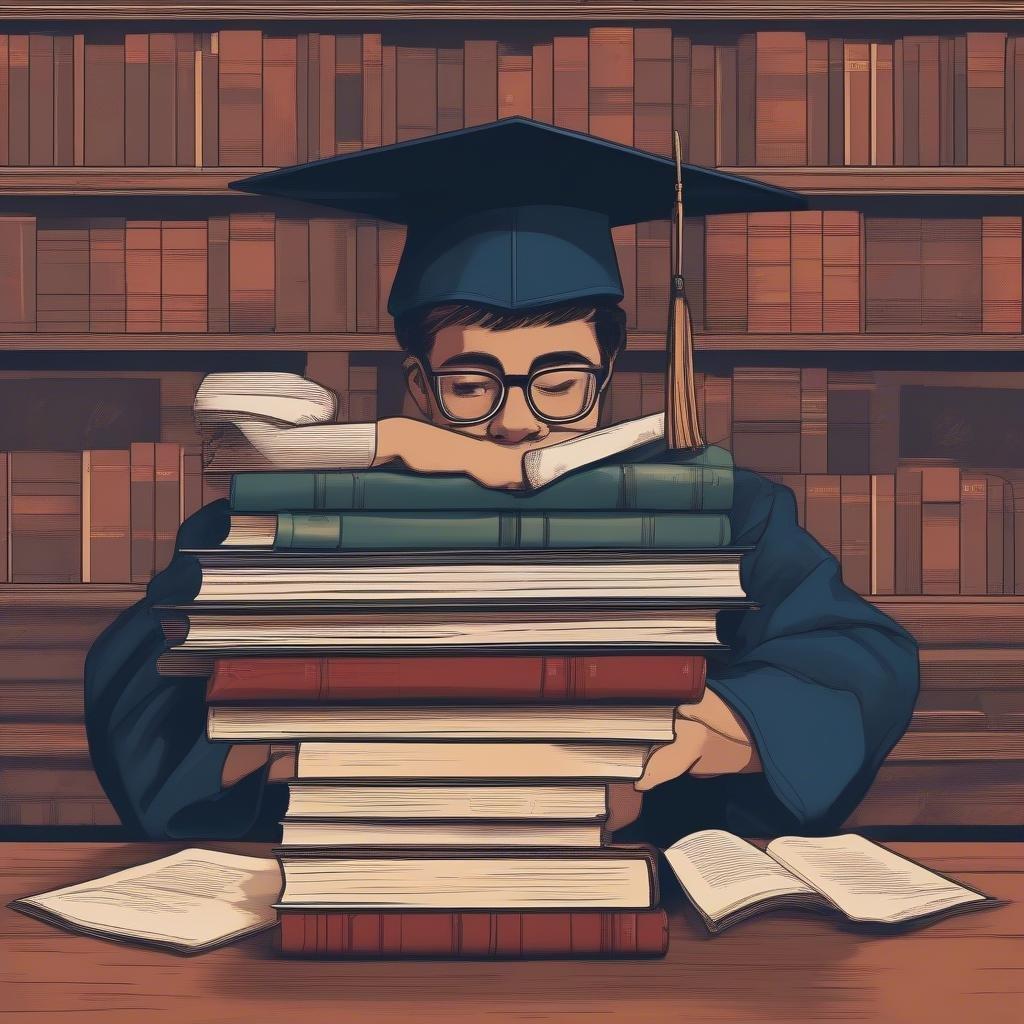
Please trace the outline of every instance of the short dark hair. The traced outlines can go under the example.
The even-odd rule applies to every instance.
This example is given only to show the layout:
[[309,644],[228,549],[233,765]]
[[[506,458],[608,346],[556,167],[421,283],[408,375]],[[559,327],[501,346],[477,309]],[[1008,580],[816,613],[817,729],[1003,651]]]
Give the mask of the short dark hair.
[[443,303],[411,311],[398,317],[395,323],[395,333],[400,346],[411,355],[422,359],[428,356],[438,332],[447,326],[479,326],[498,331],[530,326],[552,326],[578,320],[593,323],[603,361],[607,363],[622,350],[626,341],[626,313],[614,299],[584,301],[572,300],[514,312],[478,303]]

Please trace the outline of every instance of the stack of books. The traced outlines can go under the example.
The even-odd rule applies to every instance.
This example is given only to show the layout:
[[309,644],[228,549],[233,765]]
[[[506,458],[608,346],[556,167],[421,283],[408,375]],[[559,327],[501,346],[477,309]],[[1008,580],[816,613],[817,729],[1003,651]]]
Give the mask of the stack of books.
[[732,470],[727,453],[710,449],[688,460],[592,466],[528,496],[489,491],[462,477],[426,477],[384,471],[244,473],[233,478],[231,529],[218,548],[194,550],[203,578],[191,604],[161,609],[161,622],[177,657],[210,659],[208,736],[214,741],[297,745],[296,772],[282,829],[281,949],[292,956],[659,956],[667,948],[667,920],[659,905],[655,850],[611,844],[605,829],[609,784],[638,780],[653,748],[673,740],[676,707],[703,694],[706,654],[718,648],[716,611],[747,604],[729,534]]

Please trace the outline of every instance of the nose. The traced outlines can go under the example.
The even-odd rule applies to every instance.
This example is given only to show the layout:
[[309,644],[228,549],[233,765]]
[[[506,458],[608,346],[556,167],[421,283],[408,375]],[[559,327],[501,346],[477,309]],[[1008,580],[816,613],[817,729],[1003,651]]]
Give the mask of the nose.
[[547,425],[536,417],[529,405],[522,387],[511,384],[504,405],[488,424],[488,437],[497,442],[507,444],[515,444],[531,440],[537,440],[547,436],[549,429]]

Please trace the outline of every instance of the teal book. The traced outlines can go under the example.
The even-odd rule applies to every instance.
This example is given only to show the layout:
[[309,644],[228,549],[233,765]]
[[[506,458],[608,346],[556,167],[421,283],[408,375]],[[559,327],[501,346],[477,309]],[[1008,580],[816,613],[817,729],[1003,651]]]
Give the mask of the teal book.
[[535,492],[519,493],[487,488],[462,475],[426,475],[391,470],[349,471],[301,471],[234,474],[229,501],[233,512],[266,513],[281,511],[486,511],[725,512],[731,508],[733,493],[733,465],[730,453],[713,445],[695,455],[665,456],[659,461],[603,464],[575,472]]
[[[277,513],[273,544],[274,549],[332,550],[487,549],[685,549],[726,547],[730,542],[730,523],[727,514],[659,513],[499,513],[455,511],[442,514],[366,513]],[[244,518],[232,515],[233,529]]]

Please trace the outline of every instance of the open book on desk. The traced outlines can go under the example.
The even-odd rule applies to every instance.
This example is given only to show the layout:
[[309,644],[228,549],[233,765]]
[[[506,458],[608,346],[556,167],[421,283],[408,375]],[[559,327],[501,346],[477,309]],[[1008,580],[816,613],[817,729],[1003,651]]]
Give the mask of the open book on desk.
[[710,931],[717,933],[751,916],[777,909],[806,909],[840,913],[853,922],[893,926],[930,920],[952,913],[996,905],[1000,902],[964,886],[855,834],[816,838],[782,837],[769,842],[764,852],[742,838],[720,830],[706,830],[686,836],[664,852],[667,860]]

